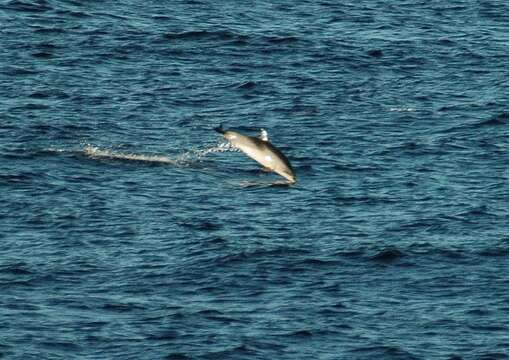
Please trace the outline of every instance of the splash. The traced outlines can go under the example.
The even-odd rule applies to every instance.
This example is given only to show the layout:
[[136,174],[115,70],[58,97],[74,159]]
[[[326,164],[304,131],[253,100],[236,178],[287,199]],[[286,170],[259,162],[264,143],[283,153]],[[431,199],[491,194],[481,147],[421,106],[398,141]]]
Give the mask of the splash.
[[230,151],[239,151],[227,143],[219,143],[217,145],[201,149],[192,149],[184,152],[172,158],[166,155],[148,154],[143,154],[120,152],[109,149],[102,149],[96,146],[90,144],[86,144],[83,151],[85,155],[95,159],[105,159],[129,161],[136,161],[154,163],[176,165],[184,165],[200,161],[209,154]]
[[220,143],[217,145],[209,148],[201,149],[194,149],[189,152],[190,153],[201,158],[204,157],[209,154],[213,153],[226,152],[230,151],[231,152],[239,152],[240,150],[231,145],[228,141],[227,143]]
[[102,158],[118,160],[128,160],[148,162],[158,163],[177,164],[178,161],[163,155],[151,155],[128,153],[118,152],[108,149],[101,149],[93,145],[87,144],[84,149],[84,154],[92,158],[100,159]]

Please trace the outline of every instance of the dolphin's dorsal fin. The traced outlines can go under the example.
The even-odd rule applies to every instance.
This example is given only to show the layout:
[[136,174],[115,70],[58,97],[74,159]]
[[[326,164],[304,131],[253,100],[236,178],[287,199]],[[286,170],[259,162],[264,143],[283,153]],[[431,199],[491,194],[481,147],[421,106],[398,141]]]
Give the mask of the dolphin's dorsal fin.
[[219,126],[214,128],[215,131],[219,133],[224,134],[225,132],[224,128],[223,130],[223,126],[222,122]]
[[261,130],[260,128],[260,133],[259,138],[263,141],[268,141],[268,134],[266,130],[262,128]]

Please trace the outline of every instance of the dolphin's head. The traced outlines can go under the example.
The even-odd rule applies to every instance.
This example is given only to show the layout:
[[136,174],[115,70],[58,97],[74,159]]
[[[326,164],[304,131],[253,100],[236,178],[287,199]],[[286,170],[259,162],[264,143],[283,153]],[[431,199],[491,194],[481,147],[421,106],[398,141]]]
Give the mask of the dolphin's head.
[[295,174],[291,173],[285,173],[284,175],[286,176],[283,176],[291,182],[291,183],[295,183],[296,182],[296,178]]
[[279,166],[278,168],[274,169],[274,171],[288,180],[292,184],[296,182],[296,176],[294,172],[290,169],[286,168],[281,169]]

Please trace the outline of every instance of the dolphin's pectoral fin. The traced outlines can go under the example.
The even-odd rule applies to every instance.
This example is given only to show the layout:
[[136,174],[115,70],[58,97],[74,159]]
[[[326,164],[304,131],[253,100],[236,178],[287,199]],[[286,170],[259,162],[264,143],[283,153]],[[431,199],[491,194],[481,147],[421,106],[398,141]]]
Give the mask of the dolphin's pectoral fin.
[[272,169],[268,167],[263,167],[262,166],[261,171],[266,172],[272,172]]

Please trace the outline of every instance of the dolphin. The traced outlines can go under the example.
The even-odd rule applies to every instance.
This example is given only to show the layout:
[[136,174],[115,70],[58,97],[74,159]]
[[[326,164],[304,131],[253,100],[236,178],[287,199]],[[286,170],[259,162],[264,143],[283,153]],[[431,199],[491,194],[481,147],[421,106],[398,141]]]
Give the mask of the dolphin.
[[238,149],[245,153],[248,156],[264,166],[263,170],[272,171],[285,178],[291,183],[296,183],[296,175],[289,161],[283,153],[268,141],[268,133],[262,128],[260,138],[243,135],[237,132],[223,129],[222,125],[219,126],[213,129],[223,135],[230,143],[233,147]]

